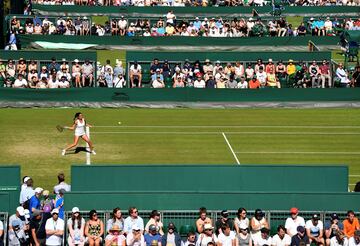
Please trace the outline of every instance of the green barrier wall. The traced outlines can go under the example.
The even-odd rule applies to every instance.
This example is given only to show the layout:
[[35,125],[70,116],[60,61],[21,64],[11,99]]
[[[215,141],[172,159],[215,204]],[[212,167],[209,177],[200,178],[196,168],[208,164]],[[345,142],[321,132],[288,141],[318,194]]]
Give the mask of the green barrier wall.
[[205,89],[183,88],[172,89],[172,88],[159,89],[145,88],[121,89],[99,88],[81,88],[59,89],[39,89],[41,90],[27,89],[0,88],[0,101],[5,102],[45,102],[49,101],[56,102],[121,102],[125,103],[130,102],[310,102],[360,102],[360,88],[344,89],[346,88],[314,89],[295,89],[291,88],[250,90],[228,89]]
[[[225,7],[221,8],[213,7],[144,7],[114,7],[100,6],[96,7],[92,6],[56,6],[38,5],[34,4],[33,9],[41,13],[46,14],[43,12],[63,15],[63,13],[72,14],[91,14],[89,15],[97,14],[101,14],[101,15],[113,13],[114,14],[130,14],[134,15],[145,14],[165,14],[170,10],[174,10],[175,15],[188,14],[239,14],[251,14],[253,9],[256,9],[259,14],[266,14],[272,12],[272,6],[256,7]],[[350,6],[313,6],[309,7],[303,6],[288,6],[281,12],[284,14],[305,14],[320,13],[324,14],[329,13],[340,13],[343,15],[347,13],[360,13],[360,7]]]
[[300,166],[268,165],[264,166],[244,165],[239,166],[233,165],[223,165],[219,166],[211,165],[126,165],[100,166],[82,166],[71,166],[72,186],[72,191],[107,191],[111,190],[118,191],[126,190],[137,191],[155,191],[159,190],[178,191],[250,191],[259,192],[263,191],[292,192],[346,192],[348,188],[348,168],[345,166]]
[[60,51],[62,52],[56,51],[23,51],[21,50],[17,51],[1,51],[0,54],[0,59],[5,60],[11,59],[18,60],[19,58],[23,58],[27,60],[33,59],[38,60],[48,60],[50,61],[52,57],[55,57],[60,63],[62,58],[64,58],[69,61],[73,61],[75,59],[83,60],[88,59],[94,61],[98,60],[97,59],[97,55],[96,51]]
[[128,51],[126,55],[128,63],[135,60],[140,61],[152,61],[155,57],[161,60],[178,61],[183,61],[188,58],[190,61],[194,61],[198,60],[203,61],[206,59],[209,59],[213,62],[219,59],[221,62],[230,61],[255,61],[259,58],[266,62],[270,57],[275,61],[281,60],[286,61],[290,59],[297,61],[301,60],[304,61],[310,61],[314,60],[321,61],[325,59],[330,61],[331,57],[331,52],[187,52],[189,53],[181,52],[150,52],[132,51]]
[[9,192],[0,192],[0,212],[6,212],[13,213],[16,207],[17,206],[13,207],[12,206],[11,207],[10,196]]
[[[224,209],[234,210],[240,207],[244,207],[250,210],[261,208],[265,210],[287,210],[292,207],[298,207],[303,211],[346,211],[350,209],[359,210],[360,198],[360,194],[354,193],[297,193],[251,192],[230,192],[226,191],[218,192],[185,192],[165,191],[145,191],[139,192],[127,191],[121,192],[111,191],[105,192],[73,192],[65,194],[65,210],[70,211],[75,205],[82,210],[89,210],[93,209],[104,210],[111,210],[115,207],[120,207],[125,210],[131,206],[135,206],[141,210],[149,210],[153,209],[164,210],[195,210],[205,205],[207,209],[213,209],[220,210]],[[160,181],[152,176],[147,179],[149,185]],[[164,183],[164,190],[170,185]],[[207,178],[202,180],[206,182]],[[120,178],[117,182],[121,182]]]
[[311,36],[295,37],[255,37],[233,38],[217,38],[195,37],[184,37],[180,36],[168,37],[130,37],[108,36],[73,36],[51,35],[18,35],[23,48],[31,47],[36,42],[64,43],[97,45],[103,47],[112,46],[108,48],[115,48],[118,46],[132,45],[143,46],[220,46],[237,46],[235,47],[244,46],[307,46],[309,40],[313,41],[316,45],[337,45],[340,37],[332,36],[327,36],[315,37]]
[[[5,211],[1,209],[2,204],[3,200],[7,209],[11,208],[15,208],[18,206],[19,202],[20,189],[19,186],[21,178],[20,175],[20,166],[0,166],[0,192],[4,192],[8,195],[3,196],[6,198],[1,197],[0,195],[0,211]],[[5,202],[7,198],[8,202]],[[9,210],[4,210],[8,211],[9,213]]]

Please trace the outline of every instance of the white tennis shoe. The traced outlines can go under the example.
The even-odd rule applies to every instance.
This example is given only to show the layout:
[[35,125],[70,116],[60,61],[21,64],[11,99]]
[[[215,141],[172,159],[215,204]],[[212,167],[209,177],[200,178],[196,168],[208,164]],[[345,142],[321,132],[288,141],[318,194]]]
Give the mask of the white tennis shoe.
[[96,152],[93,150],[90,152],[94,155],[96,155]]
[[63,157],[64,156],[66,155],[66,150],[65,149],[61,151],[63,152],[61,153]]

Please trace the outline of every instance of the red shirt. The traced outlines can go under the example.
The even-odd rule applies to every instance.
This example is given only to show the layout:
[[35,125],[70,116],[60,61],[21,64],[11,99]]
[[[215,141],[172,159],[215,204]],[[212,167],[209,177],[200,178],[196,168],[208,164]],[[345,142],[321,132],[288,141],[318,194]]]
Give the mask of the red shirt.
[[330,74],[330,70],[328,65],[322,65],[318,68],[320,69],[320,73],[325,75]]
[[275,73],[275,65],[273,64],[267,64],[265,70],[266,73],[270,73],[271,74]]

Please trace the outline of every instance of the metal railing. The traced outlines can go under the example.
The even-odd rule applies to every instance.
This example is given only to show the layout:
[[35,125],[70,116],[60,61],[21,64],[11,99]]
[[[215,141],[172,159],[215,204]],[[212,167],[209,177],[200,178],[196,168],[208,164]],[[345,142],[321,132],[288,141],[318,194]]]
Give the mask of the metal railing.
[[3,232],[3,240],[5,246],[7,242],[7,233],[8,229],[7,231],[8,225],[8,213],[6,212],[0,212],[0,221],[3,222],[4,231]]

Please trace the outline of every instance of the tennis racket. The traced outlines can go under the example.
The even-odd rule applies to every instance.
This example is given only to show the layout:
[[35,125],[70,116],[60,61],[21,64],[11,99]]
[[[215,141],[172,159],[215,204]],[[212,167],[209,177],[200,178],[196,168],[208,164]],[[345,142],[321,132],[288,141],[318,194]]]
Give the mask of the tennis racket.
[[56,128],[59,132],[63,132],[64,129],[67,129],[63,126],[57,125]]

